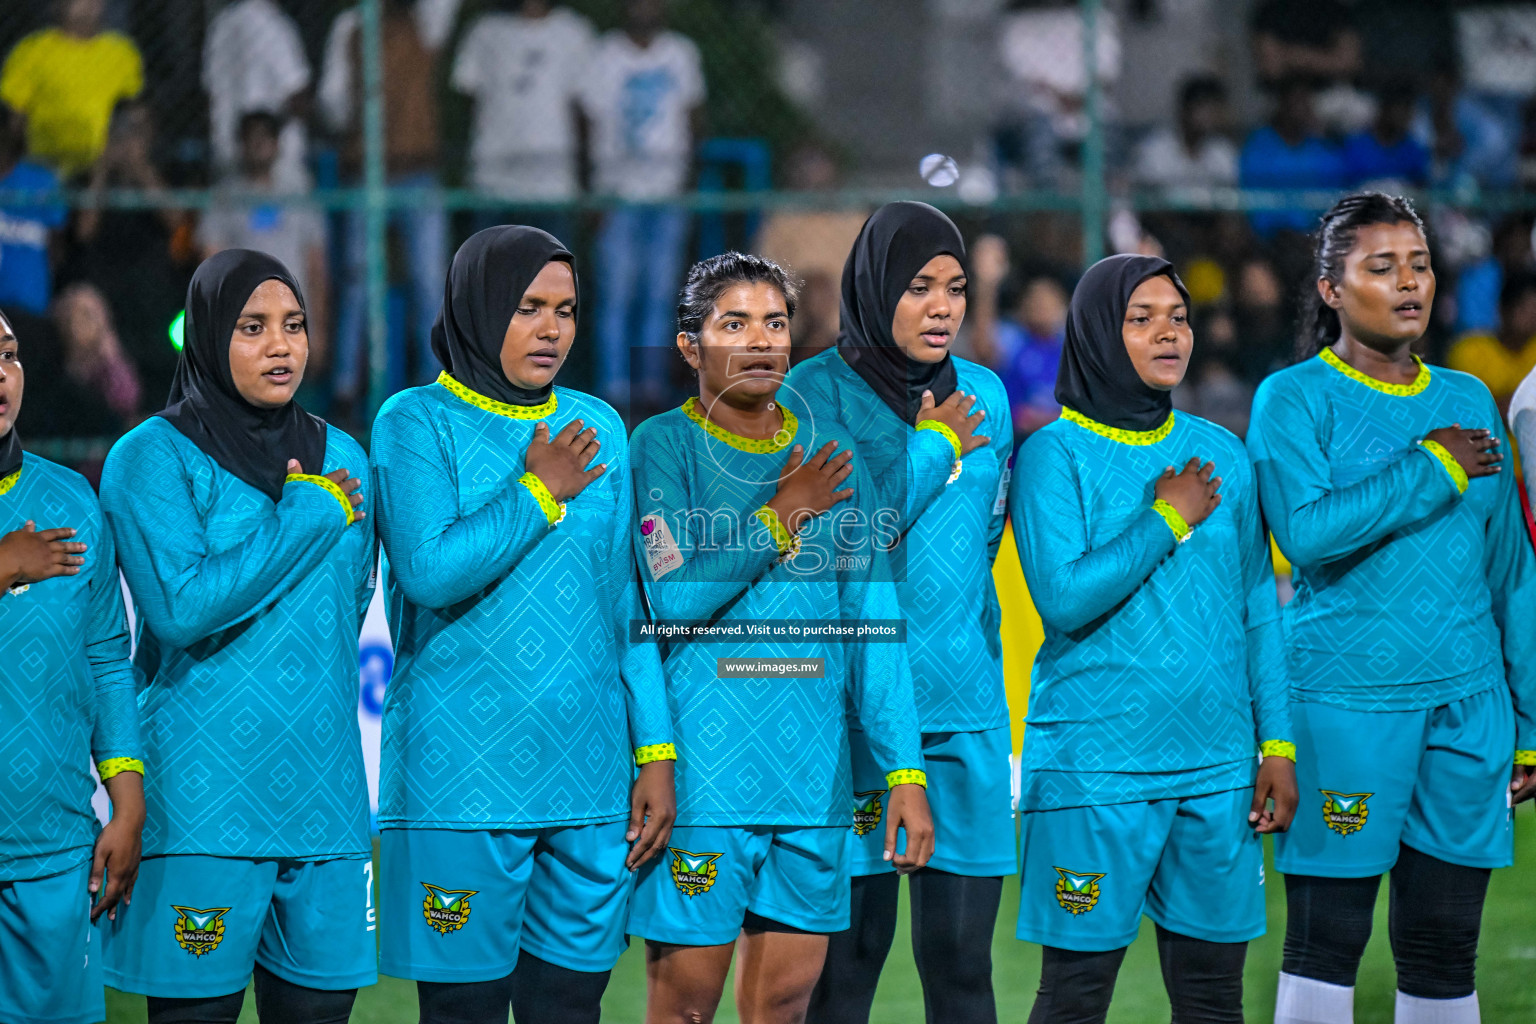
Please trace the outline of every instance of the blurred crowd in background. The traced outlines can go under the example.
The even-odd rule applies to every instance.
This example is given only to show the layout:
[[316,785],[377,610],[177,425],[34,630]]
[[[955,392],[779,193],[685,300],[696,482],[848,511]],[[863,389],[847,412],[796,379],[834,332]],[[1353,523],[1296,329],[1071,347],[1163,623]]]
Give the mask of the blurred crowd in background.
[[[1176,262],[1195,302],[1196,356],[1176,402],[1243,434],[1255,385],[1291,359],[1316,213],[1343,189],[1373,187],[1424,195],[1440,289],[1424,357],[1480,376],[1503,405],[1536,361],[1536,269],[1527,188],[1536,182],[1536,3],[1417,0],[1102,0],[1094,14],[1095,68],[1086,67],[1083,4],[1070,0],[379,0],[386,184],[404,198],[389,213],[386,393],[436,377],[429,341],[453,247],[488,223],[534,223],[575,249],[582,272],[581,339],[561,382],[601,394],[637,419],[672,401],[683,371],[671,348],[677,287],[688,262],[735,246],[783,261],[804,284],[794,335],[800,358],[836,341],[841,264],[878,190],[900,189],[947,207],[970,238],[970,308],[959,350],[1003,376],[1019,438],[1056,416],[1053,388],[1070,290],[1085,258],[1078,211],[1050,198],[1079,192],[1091,134],[1101,141],[1109,200],[1107,251],[1160,252]],[[227,246],[266,249],[293,269],[306,295],[312,351],[305,406],[360,431],[369,417],[366,216],[356,202],[326,198],[363,182],[364,36],[359,7],[311,0],[52,0],[0,10],[0,306],[13,318],[29,370],[26,436],[112,438],[161,405],[177,360],[174,324],[196,262]],[[733,190],[801,197],[738,213],[700,212],[687,197]],[[1234,212],[1230,190],[1311,189],[1317,203]],[[184,189],[213,189],[207,202],[176,204]]]

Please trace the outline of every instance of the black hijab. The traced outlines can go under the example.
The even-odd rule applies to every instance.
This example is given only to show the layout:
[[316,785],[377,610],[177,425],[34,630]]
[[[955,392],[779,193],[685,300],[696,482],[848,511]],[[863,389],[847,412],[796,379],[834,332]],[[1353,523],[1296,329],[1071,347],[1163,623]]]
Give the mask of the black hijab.
[[837,347],[844,360],[905,423],[914,423],[924,390],[932,390],[936,404],[945,401],[958,387],[953,358],[948,354],[937,363],[924,363],[910,358],[898,345],[892,333],[892,321],[898,303],[914,277],[932,258],[946,253],[965,265],[965,246],[959,230],[945,214],[925,203],[899,200],[881,207],[866,221],[846,261],[842,280],[841,321]]
[[326,442],[326,424],[292,401],[277,409],[261,409],[247,402],[238,392],[231,373],[229,354],[231,338],[242,310],[256,288],[269,279],[287,284],[303,309],[305,300],[296,281],[281,262],[269,255],[251,250],[227,249],[199,265],[187,289],[184,344],[166,408],[158,413],[227,471],[279,502],[290,458],[298,460],[306,474],[322,474]]
[[[0,481],[14,472],[22,465],[23,451],[18,432],[13,420],[12,428],[0,439]],[[13,327],[8,316],[0,309],[0,319],[14,332]]]
[[532,390],[513,385],[507,378],[501,364],[501,352],[506,330],[525,292],[547,263],[556,259],[570,264],[575,279],[574,258],[558,239],[546,232],[527,226],[496,226],[479,231],[468,239],[455,254],[448,275],[443,305],[432,331],[432,353],[456,380],[474,391],[503,403],[522,406],[542,405],[548,399],[554,383]]
[[1171,393],[1149,387],[1136,371],[1125,346],[1122,330],[1130,296],[1141,283],[1159,274],[1169,278],[1188,304],[1189,295],[1170,262],[1159,257],[1115,254],[1091,266],[1077,284],[1071,300],[1055,394],[1057,402],[1109,427],[1140,432],[1154,430],[1163,424],[1172,411]]

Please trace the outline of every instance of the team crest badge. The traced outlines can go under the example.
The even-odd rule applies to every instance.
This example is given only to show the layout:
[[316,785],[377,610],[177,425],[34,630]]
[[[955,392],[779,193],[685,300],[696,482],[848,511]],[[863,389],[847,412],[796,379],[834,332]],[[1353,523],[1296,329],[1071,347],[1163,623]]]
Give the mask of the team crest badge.
[[883,815],[883,806],[881,800],[887,790],[855,792],[855,806],[853,816],[853,829],[856,836],[862,837],[872,832],[880,825]]
[[1054,888],[1056,898],[1059,905],[1066,911],[1075,916],[1091,911],[1098,903],[1101,893],[1098,881],[1105,877],[1105,873],[1080,873],[1057,867],[1055,869],[1060,877]]
[[424,918],[430,927],[444,935],[462,928],[470,915],[469,898],[479,892],[470,890],[449,891],[426,883],[421,883],[428,892],[422,903]]
[[226,930],[223,917],[231,908],[197,909],[172,905],[177,917],[174,927],[175,938],[181,948],[197,957],[210,953],[220,945]]
[[1369,815],[1366,800],[1374,794],[1368,793],[1345,794],[1324,790],[1319,790],[1324,796],[1323,815],[1326,826],[1341,836],[1345,836],[1360,831],[1366,823]]
[[676,848],[668,848],[674,858],[670,869],[675,884],[680,892],[689,897],[702,894],[710,890],[715,882],[718,874],[716,862],[724,853],[696,854]]

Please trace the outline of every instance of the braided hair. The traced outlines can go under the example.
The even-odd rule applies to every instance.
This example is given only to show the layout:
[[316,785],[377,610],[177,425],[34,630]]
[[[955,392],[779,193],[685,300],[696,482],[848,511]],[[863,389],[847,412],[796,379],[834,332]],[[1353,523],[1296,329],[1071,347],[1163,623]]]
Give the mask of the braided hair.
[[1354,247],[1360,228],[1375,224],[1412,223],[1423,233],[1424,225],[1409,198],[1373,191],[1350,194],[1339,200],[1323,217],[1314,241],[1313,272],[1302,297],[1303,318],[1296,354],[1297,361],[1313,357],[1339,339],[1342,329],[1338,313],[1324,302],[1316,286],[1316,280],[1325,279],[1336,286],[1341,282],[1347,255]]

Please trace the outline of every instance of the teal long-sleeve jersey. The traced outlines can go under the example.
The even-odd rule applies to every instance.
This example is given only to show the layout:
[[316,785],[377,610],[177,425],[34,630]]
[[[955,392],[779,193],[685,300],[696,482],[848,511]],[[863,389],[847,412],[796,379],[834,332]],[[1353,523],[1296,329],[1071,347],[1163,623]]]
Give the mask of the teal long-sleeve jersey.
[[[384,703],[379,822],[384,827],[503,829],[616,821],[627,817],[634,764],[673,741],[656,645],[630,642],[629,622],[644,617],[630,547],[632,512],[630,461],[623,422],[610,406],[591,396],[557,386],[541,407],[510,406],[475,393],[444,373],[437,383],[401,392],[384,405],[375,421],[371,454],[379,494],[377,523],[386,558],[385,579],[396,662]],[[606,471],[566,504],[563,520],[543,485],[525,474],[524,457],[538,421],[546,422],[552,435],[577,418],[595,429]]]
[[955,449],[940,430],[920,430],[902,421],[846,363],[834,348],[796,365],[781,391],[786,401],[801,403],[812,422],[841,422],[852,432],[858,457],[875,488],[875,506],[895,516],[900,541],[889,554],[899,601],[908,622],[908,647],[919,718],[924,732],[979,731],[1007,725],[1008,711],[1003,679],[1000,632],[1001,614],[991,570],[1004,530],[1012,433],[1009,403],[999,378],[983,366],[954,356],[959,389],[975,397],[987,416],[978,432],[991,437],[991,443],[957,460]]
[[90,803],[95,786],[89,766],[93,760],[110,774],[115,762],[142,760],[128,632],[113,543],[94,493],[83,476],[27,452],[20,468],[0,480],[0,535],[19,529],[32,519],[40,530],[71,526],[88,547],[82,572],[0,592],[0,644],[6,653],[0,671],[0,754],[7,768],[0,778],[0,883],[58,875],[90,859],[98,824]]
[[154,416],[132,430],[112,448],[104,468],[100,495],[137,615],[134,662],[139,678],[146,770],[145,853],[312,860],[361,857],[370,854],[368,798],[357,719],[358,634],[372,592],[376,545],[369,518],[354,523],[349,500],[321,474],[344,467],[361,480],[366,510],[372,507],[365,455],[353,438],[329,426],[324,464],[288,478],[278,502],[228,472],[164,419]]
[[1257,392],[1248,439],[1266,519],[1282,552],[1292,561],[1296,594],[1284,611],[1286,660],[1297,698],[1360,710],[1406,710],[1433,707],[1504,685],[1514,697],[1519,750],[1536,750],[1536,564],[1516,492],[1512,458],[1498,475],[1469,480],[1446,452],[1421,443],[1429,431],[1453,424],[1491,430],[1508,449],[1501,418],[1485,385],[1467,374],[1421,364],[1417,380],[1407,385],[1388,385],[1355,370],[1329,351],[1269,377]]
[[[632,440],[637,508],[634,545],[651,610],[656,619],[741,630],[729,640],[669,641],[664,658],[668,697],[678,737],[678,822],[682,825],[847,826],[852,810],[848,726],[857,725],[891,784],[907,781],[924,765],[905,644],[845,642],[833,636],[806,643],[755,639],[748,630],[771,619],[849,627],[901,621],[900,609],[881,545],[873,542],[882,530],[894,536],[894,522],[876,523],[858,494],[872,490],[862,470],[848,478],[856,496],[806,524],[793,557],[781,557],[787,535],[775,532],[777,517],[761,511],[774,494],[792,446],[801,443],[808,459],[829,440],[845,438],[847,432],[825,421],[815,426],[783,404],[784,428],[773,440],[746,439],[706,420],[694,398],[683,407],[654,417],[638,427]],[[719,658],[823,659],[822,678],[727,678],[717,670]]]
[[[1173,413],[1160,429],[1144,432],[1116,430],[1065,409],[1062,417],[1029,437],[1017,454],[1009,502],[1025,578],[1044,626],[1044,641],[1036,657],[1022,756],[1024,811],[1218,793],[1253,784],[1260,745],[1292,741],[1275,582],[1251,467],[1241,441],[1222,428],[1184,412]],[[1184,524],[1170,508],[1155,507],[1155,481],[1168,465],[1181,468],[1192,456],[1214,462],[1223,501],[1179,543]]]

